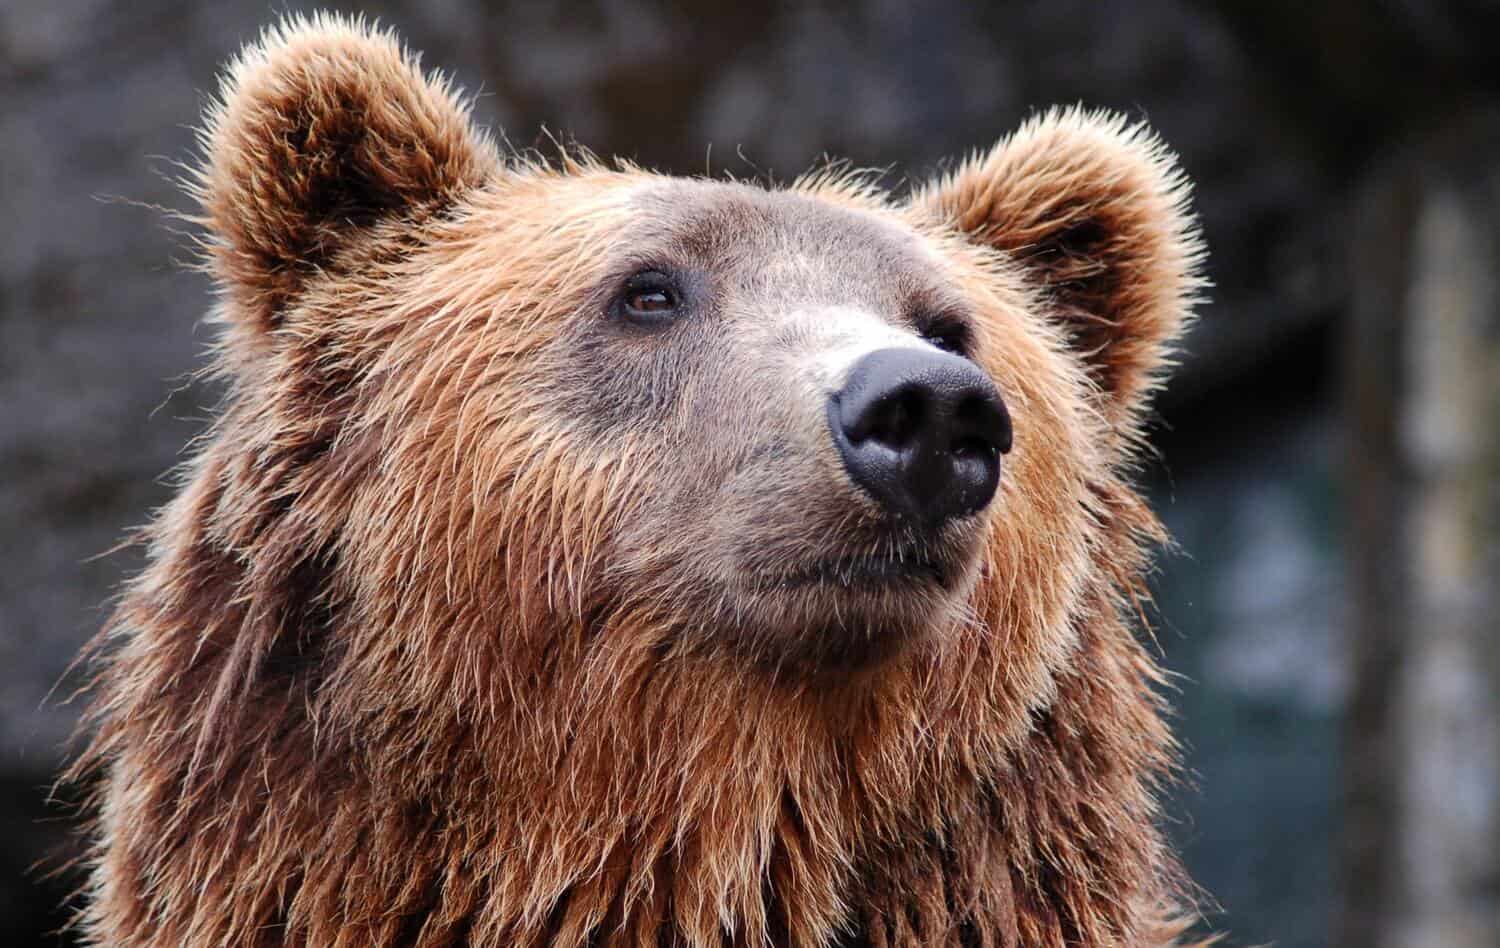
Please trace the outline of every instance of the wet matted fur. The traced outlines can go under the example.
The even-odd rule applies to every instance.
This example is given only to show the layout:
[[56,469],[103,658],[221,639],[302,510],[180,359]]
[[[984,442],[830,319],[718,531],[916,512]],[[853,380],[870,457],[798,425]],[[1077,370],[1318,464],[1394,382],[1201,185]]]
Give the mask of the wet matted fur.
[[[1155,665],[1132,631],[1158,523],[1128,481],[1141,443],[1140,419],[1200,289],[1201,252],[1180,172],[1156,138],[1114,117],[1075,110],[1049,112],[947,176],[903,198],[848,173],[814,173],[785,188],[671,178],[571,154],[552,166],[499,154],[446,83],[426,77],[391,34],[321,16],[275,27],[232,64],[202,134],[205,161],[192,184],[218,289],[226,399],[183,473],[180,493],[147,530],[151,558],[96,647],[91,744],[74,773],[97,780],[91,878],[80,930],[99,945],[882,945],[1045,946],[1174,944],[1192,900],[1159,827],[1158,790],[1174,759]],[[993,504],[935,536],[877,535],[872,505],[840,470],[818,406],[837,376],[827,354],[872,330],[919,345],[935,311],[963,323],[965,351],[1003,391],[1016,432]],[[691,318],[657,333],[609,319],[612,288],[641,265],[676,267]],[[881,542],[918,549],[942,582],[868,590],[797,564],[848,561]]]

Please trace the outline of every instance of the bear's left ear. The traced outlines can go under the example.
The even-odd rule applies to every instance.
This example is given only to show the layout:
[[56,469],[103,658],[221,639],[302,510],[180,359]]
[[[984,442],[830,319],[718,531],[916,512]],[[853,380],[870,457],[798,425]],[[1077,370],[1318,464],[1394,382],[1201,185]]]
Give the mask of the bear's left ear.
[[1189,187],[1170,152],[1148,131],[1117,116],[1074,109],[1053,111],[1034,119],[985,154],[916,193],[911,200],[975,242],[994,248],[1020,264],[1033,282],[1100,391],[1100,411],[1111,426],[1128,439],[1135,435],[1138,418],[1205,286],[1201,271],[1204,253],[1195,220],[1188,208]]
[[362,20],[320,14],[289,18],[246,47],[227,72],[200,136],[206,160],[190,186],[211,236],[209,246],[215,273],[236,304],[237,330],[254,336],[276,328],[281,312],[309,280],[364,231],[386,219],[410,221],[413,227],[491,178],[500,165],[493,143],[472,127],[467,107],[444,80],[425,76],[416,60],[391,33],[370,27]]

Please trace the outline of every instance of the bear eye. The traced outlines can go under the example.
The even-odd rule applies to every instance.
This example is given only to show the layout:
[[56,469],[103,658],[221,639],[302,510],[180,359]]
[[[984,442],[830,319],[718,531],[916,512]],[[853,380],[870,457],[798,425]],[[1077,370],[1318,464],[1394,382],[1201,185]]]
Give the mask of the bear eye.
[[972,342],[972,334],[968,325],[960,318],[949,316],[938,316],[923,320],[921,334],[924,339],[941,350],[966,358],[969,356]]
[[672,320],[678,313],[681,307],[681,295],[674,281],[664,273],[655,270],[638,273],[627,280],[619,301],[619,313],[625,320],[650,325],[660,324]]

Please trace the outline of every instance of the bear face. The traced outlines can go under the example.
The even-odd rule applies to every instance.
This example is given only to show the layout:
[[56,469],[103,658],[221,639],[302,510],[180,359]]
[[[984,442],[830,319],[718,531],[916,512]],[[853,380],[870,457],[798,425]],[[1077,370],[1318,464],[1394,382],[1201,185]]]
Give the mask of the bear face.
[[[1019,359],[1043,357],[1018,317],[1025,299],[993,292],[966,292],[965,280],[989,287],[918,231],[871,205],[831,201],[815,190],[774,193],[738,184],[674,181],[596,171],[618,208],[605,228],[612,238],[593,243],[591,266],[574,271],[580,285],[527,372],[549,399],[537,408],[548,424],[587,438],[590,448],[636,479],[615,526],[580,572],[579,600],[610,602],[634,635],[647,630],[662,649],[704,653],[720,648],[780,673],[846,675],[873,660],[959,624],[980,570],[990,494],[1009,435],[1008,411],[999,392],[979,394],[965,410],[991,408],[997,430],[978,439],[974,490],[984,495],[966,515],[932,517],[859,484],[839,422],[830,418],[856,365],[878,351],[913,363],[894,375],[950,372],[982,387],[992,383],[966,356],[984,359],[991,347]],[[954,495],[960,477],[944,443],[937,485],[923,501]],[[669,313],[632,318],[621,308],[643,290],[657,293]],[[1023,397],[1035,386],[1008,372]],[[944,357],[942,349],[962,346],[964,358]]]
[[1160,530],[1128,483],[1146,402],[1197,294],[1201,255],[1180,175],[1154,138],[1113,118],[1074,111],[1048,114],[944,178],[901,197],[845,171],[814,173],[783,189],[668,177],[568,154],[555,166],[500,155],[445,84],[425,78],[392,37],[322,17],[273,30],[233,66],[203,135],[206,162],[193,183],[221,296],[226,404],[187,470],[183,492],[152,528],[152,563],[127,594],[106,641],[124,641],[102,664],[97,737],[83,765],[103,774],[91,931],[111,943],[145,943],[166,929],[186,945],[271,929],[311,943],[584,944],[612,932],[647,944],[827,944],[841,932],[869,943],[1165,943],[1181,890],[1156,827],[1153,788],[1172,756],[1153,690],[1159,675],[1122,618],[1141,598],[1142,545]]

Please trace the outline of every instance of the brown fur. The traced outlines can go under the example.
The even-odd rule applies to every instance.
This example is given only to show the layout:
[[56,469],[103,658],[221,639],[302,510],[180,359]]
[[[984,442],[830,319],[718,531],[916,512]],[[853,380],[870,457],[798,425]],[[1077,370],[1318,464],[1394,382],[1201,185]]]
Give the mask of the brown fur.
[[[235,64],[203,136],[207,160],[195,186],[222,295],[227,401],[150,533],[151,558],[101,641],[92,745],[77,771],[100,779],[85,934],[104,945],[1166,945],[1180,933],[1186,886],[1158,828],[1157,789],[1174,755],[1158,695],[1162,675],[1131,632],[1157,522],[1124,478],[1137,450],[1139,414],[1195,298],[1200,251],[1171,158],[1145,132],[1081,111],[1051,113],[904,203],[843,174],[811,175],[780,194],[728,183],[681,181],[569,157],[556,169],[500,159],[444,84],[428,81],[389,35],[321,17],[276,29]],[[863,502],[806,436],[815,427],[749,358],[691,358],[692,351],[771,352],[746,310],[834,303],[859,295],[958,300],[974,318],[975,358],[1004,391],[1016,428],[993,513],[942,538],[963,566],[957,595],[834,604],[852,637],[834,649],[808,624],[826,602],[742,582],[731,563],[777,564],[813,543],[859,534]],[[616,266],[643,244],[738,275],[728,334],[683,329],[681,353],[584,320]],[[749,450],[744,431],[784,431],[785,442]],[[740,416],[727,426],[705,404]]]

